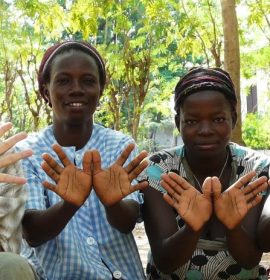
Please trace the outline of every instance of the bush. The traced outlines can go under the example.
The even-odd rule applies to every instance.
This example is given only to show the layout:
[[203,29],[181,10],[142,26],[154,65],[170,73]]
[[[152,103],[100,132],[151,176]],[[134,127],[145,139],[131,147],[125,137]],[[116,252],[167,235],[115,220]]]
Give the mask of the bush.
[[261,115],[258,113],[249,113],[243,121],[242,126],[243,135],[243,139],[246,145],[254,149],[269,149],[270,147],[270,114],[268,113]]

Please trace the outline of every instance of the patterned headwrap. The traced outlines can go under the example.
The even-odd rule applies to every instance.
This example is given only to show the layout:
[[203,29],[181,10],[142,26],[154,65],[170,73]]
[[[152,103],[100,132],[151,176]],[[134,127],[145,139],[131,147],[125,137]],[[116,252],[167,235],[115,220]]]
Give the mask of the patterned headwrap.
[[223,93],[225,97],[229,102],[231,106],[233,111],[236,112],[237,99],[233,83],[229,74],[229,73],[219,68],[207,68],[197,67],[191,69],[187,74],[180,79],[175,88],[174,94],[174,98],[175,104],[174,108],[177,114],[179,114],[179,109],[183,102],[185,98],[191,94],[199,91],[208,90],[215,90]]
[[71,41],[66,41],[58,43],[47,49],[43,56],[39,69],[38,74],[38,81],[39,91],[43,99],[48,102],[45,91],[45,85],[50,79],[51,64],[55,57],[60,54],[70,50],[80,50],[94,58],[97,64],[98,69],[100,78],[100,86],[103,91],[106,81],[106,74],[104,62],[102,58],[96,49],[92,45],[87,42],[83,41],[73,41],[69,40]]

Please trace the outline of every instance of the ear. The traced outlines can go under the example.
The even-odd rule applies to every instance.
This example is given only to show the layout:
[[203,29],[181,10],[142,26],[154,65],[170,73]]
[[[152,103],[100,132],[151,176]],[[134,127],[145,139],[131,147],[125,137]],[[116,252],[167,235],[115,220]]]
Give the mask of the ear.
[[237,113],[234,109],[232,112],[232,127],[234,130],[237,120]]
[[44,98],[49,105],[51,106],[50,94],[49,93],[48,86],[46,85],[45,84],[43,89],[44,97]]
[[175,115],[175,124],[179,132],[180,132],[180,113],[179,113]]

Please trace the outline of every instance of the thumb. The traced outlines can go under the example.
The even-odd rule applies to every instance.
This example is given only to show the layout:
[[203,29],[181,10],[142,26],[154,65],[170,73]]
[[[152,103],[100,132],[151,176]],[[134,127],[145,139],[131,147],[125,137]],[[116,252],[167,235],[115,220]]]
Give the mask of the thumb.
[[206,198],[210,198],[212,194],[212,181],[211,177],[207,177],[204,181],[202,186],[202,190],[203,194]]
[[221,195],[221,191],[222,187],[221,183],[218,177],[212,177],[212,188],[213,196],[215,200],[219,199],[220,195]]
[[92,150],[92,167],[93,175],[94,175],[98,173],[101,171],[102,171],[101,164],[101,160],[100,153],[96,150]]
[[90,150],[86,151],[83,157],[83,161],[82,163],[83,167],[83,171],[88,174],[91,174],[92,170],[92,151],[88,151]]

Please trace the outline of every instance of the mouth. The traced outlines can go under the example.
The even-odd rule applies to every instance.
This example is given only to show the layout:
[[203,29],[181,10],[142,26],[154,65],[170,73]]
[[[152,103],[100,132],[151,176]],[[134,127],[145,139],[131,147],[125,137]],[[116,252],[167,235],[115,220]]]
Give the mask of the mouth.
[[66,105],[73,108],[78,108],[82,107],[86,105],[86,103],[82,102],[69,102],[71,103],[67,103]]
[[217,143],[206,143],[208,144],[204,143],[200,143],[202,144],[196,144],[196,147],[200,149],[201,150],[212,150],[216,148],[217,147]]

